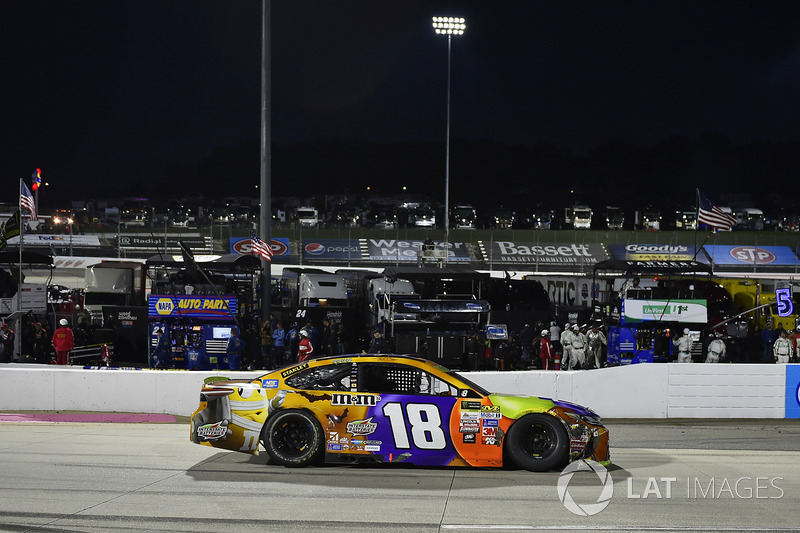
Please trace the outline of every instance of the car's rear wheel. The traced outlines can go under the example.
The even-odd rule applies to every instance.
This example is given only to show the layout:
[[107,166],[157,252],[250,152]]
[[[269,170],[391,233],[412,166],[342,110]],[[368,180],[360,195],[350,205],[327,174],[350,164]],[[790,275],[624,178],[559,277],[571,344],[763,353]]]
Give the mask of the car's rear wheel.
[[538,472],[551,470],[565,464],[568,458],[569,442],[567,433],[561,422],[554,417],[546,414],[528,414],[513,423],[508,431],[505,441],[506,452],[513,462],[520,468]]
[[289,467],[302,467],[316,462],[321,456],[324,450],[324,437],[322,428],[318,421],[308,412],[299,410],[280,410],[270,415],[264,427],[262,434],[262,441],[265,448],[274,463]]

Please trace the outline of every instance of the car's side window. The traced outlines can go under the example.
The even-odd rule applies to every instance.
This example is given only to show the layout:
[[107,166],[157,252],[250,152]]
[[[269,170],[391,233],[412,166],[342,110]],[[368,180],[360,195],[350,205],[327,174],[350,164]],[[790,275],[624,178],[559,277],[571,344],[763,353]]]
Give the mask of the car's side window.
[[457,388],[430,374],[417,368],[405,365],[391,364],[365,363],[361,365],[362,371],[359,379],[360,389],[365,392],[425,395],[436,395],[457,396],[458,392]]
[[286,379],[286,384],[293,388],[304,390],[320,390],[349,391],[351,379],[351,363],[312,368],[304,371]]

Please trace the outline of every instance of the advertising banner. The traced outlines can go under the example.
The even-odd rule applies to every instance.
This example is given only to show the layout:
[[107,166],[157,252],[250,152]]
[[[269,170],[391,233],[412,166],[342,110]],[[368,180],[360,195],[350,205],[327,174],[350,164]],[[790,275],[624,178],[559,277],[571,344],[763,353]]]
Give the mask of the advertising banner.
[[201,237],[171,238],[166,239],[162,236],[137,236],[119,235],[118,240],[119,246],[125,248],[158,248],[162,249],[166,247],[175,248],[179,246],[178,241],[182,241],[191,249],[205,249],[209,247],[210,243],[205,239]]
[[791,248],[786,246],[766,246],[762,247],[752,246],[706,245],[705,249],[713,264],[718,265],[745,266],[795,266],[798,262],[797,256]]
[[697,248],[693,245],[667,244],[612,244],[608,246],[613,257],[618,260],[641,261],[697,261],[707,264],[708,260],[702,250],[697,254]]
[[707,300],[683,299],[657,300],[653,299],[643,300],[627,299],[623,303],[623,324],[626,325],[639,323],[647,321],[665,321],[685,323],[707,323]]
[[[251,238],[238,238],[230,238],[230,252],[242,255],[251,255]],[[287,238],[272,238],[270,244],[274,257],[279,256],[290,256],[289,239]]]
[[[98,235],[81,235],[55,234],[31,234],[25,233],[23,236],[23,242],[24,246],[63,246],[84,247],[101,247]],[[8,239],[8,244],[19,244],[19,236]]]
[[[366,255],[368,259],[382,261],[418,261],[418,253],[424,242],[420,240],[365,239],[362,242],[366,248]],[[444,243],[439,241],[434,241],[435,250],[446,250],[448,262],[467,262],[471,260],[465,243],[461,242]]]
[[302,251],[304,259],[313,260],[362,260],[363,257],[359,239],[317,239],[313,240],[304,240]]
[[595,243],[554,243],[550,244],[526,242],[498,241],[489,242],[485,241],[478,241],[485,260],[491,262],[534,263],[542,265],[581,266],[593,265],[598,262],[608,259],[608,255],[603,244]]
[[237,297],[229,296],[222,297],[201,295],[150,295],[148,303],[148,317],[161,319],[172,318],[191,318],[227,321],[233,321],[231,314],[235,315],[237,311]]

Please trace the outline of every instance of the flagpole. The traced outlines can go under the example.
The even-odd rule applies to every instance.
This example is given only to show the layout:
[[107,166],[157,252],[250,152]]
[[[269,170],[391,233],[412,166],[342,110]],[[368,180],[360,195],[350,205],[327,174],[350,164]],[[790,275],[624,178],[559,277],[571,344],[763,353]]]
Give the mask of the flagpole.
[[699,252],[698,245],[698,234],[700,222],[699,221],[699,207],[700,203],[699,192],[699,188],[696,188],[696,205],[695,214],[696,216],[695,223],[694,242],[695,252],[692,260],[695,261]]
[[[23,251],[24,229],[24,222],[22,212],[22,190],[23,180],[19,179],[20,183],[18,201],[18,205],[20,216],[19,251],[18,277],[17,292],[17,312],[21,312],[22,276],[22,261]],[[18,327],[19,334],[15,337],[19,340],[19,345],[22,346],[22,328]],[[18,324],[22,323],[22,319],[19,319]]]

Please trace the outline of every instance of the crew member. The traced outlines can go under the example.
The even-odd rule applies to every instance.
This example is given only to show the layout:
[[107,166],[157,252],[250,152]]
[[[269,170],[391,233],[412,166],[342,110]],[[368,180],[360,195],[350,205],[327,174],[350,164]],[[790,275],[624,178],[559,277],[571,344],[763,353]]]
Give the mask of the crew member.
[[155,369],[166,369],[170,367],[170,357],[171,347],[169,346],[167,337],[163,335],[163,330],[159,328],[155,330],[157,337],[157,341],[153,353],[153,358],[155,361]]
[[241,339],[237,333],[236,329],[231,328],[231,333],[227,344],[226,351],[228,359],[228,365],[230,370],[236,371],[240,370],[241,366],[242,356],[245,350],[246,345],[243,339]]
[[785,330],[781,329],[780,332],[780,337],[776,339],[773,348],[773,355],[777,363],[782,364],[788,364],[790,359],[793,355],[793,349],[791,341],[788,338]]
[[68,321],[62,318],[59,322],[60,326],[53,334],[52,342],[56,353],[57,365],[65,365],[69,364],[69,353],[75,347],[73,332],[68,326]]
[[298,350],[298,362],[304,362],[308,360],[313,356],[314,350],[313,346],[309,337],[309,332],[305,329],[301,329],[299,333],[300,339]]
[[561,362],[561,370],[569,370],[571,363],[571,355],[572,349],[571,344],[573,335],[570,329],[570,324],[568,321],[565,325],[560,337],[560,342],[563,350],[563,354]]
[[603,332],[598,328],[597,324],[592,324],[591,328],[586,335],[589,352],[589,359],[594,361],[596,368],[601,368],[602,348],[603,345],[607,345],[607,340]]
[[544,328],[541,333],[542,337],[540,343],[540,352],[541,368],[544,370],[550,370],[551,361],[554,359],[554,351],[552,343],[550,339],[550,330]]
[[586,336],[581,331],[580,327],[576,324],[572,326],[571,353],[570,361],[573,367],[579,369],[583,368],[586,363]]
[[682,363],[692,363],[691,352],[693,342],[689,334],[689,328],[684,328],[682,337],[672,340],[678,351],[678,355],[677,362]]
[[0,354],[3,362],[13,362],[14,340],[15,332],[11,330],[7,323],[3,323],[0,327],[0,348],[2,348],[2,352]]
[[726,346],[722,338],[722,334],[719,332],[715,332],[715,337],[709,344],[705,363],[718,363],[721,357],[724,357],[726,352]]

